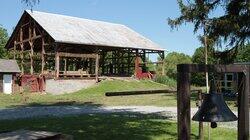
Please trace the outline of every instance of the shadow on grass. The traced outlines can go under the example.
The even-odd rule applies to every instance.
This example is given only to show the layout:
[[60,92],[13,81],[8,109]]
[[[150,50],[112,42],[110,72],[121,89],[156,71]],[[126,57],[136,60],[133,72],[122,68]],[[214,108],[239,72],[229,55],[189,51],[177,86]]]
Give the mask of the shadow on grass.
[[[7,121],[0,121],[1,124],[0,131],[8,131],[20,129],[37,130],[51,131],[56,132],[60,132],[66,134],[74,135],[74,139],[84,139],[93,140],[97,139],[100,140],[109,140],[113,139],[126,140],[140,140],[163,139],[177,139],[176,123],[172,122],[166,121],[167,118],[163,118],[162,116],[153,115],[133,114],[94,114],[89,114],[87,115],[74,116],[66,117],[61,117],[57,118],[53,117],[42,118],[30,119],[17,120]],[[196,135],[192,134],[192,139],[197,139]]]
[[6,107],[9,108],[17,108],[32,107],[40,107],[47,106],[45,107],[54,106],[90,106],[99,107],[103,105],[101,104],[97,104],[93,102],[86,102],[70,101],[59,101],[57,102],[35,102],[27,103],[20,105],[13,105]]

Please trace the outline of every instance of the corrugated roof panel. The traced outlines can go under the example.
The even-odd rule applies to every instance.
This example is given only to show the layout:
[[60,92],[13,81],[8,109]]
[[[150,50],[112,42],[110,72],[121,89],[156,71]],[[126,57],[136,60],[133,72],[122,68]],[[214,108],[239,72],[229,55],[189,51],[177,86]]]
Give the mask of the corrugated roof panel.
[[28,10],[26,12],[34,18],[51,36],[56,42],[73,43],[78,44],[97,45],[104,46],[123,47],[154,50],[159,50],[163,51],[164,49],[161,48],[155,43],[124,25],[111,23],[80,18],[61,15],[41,12],[35,11],[32,12]]
[[17,63],[16,60],[12,60],[0,59],[0,72],[3,72],[10,73],[8,72],[12,73],[16,73],[21,72]]

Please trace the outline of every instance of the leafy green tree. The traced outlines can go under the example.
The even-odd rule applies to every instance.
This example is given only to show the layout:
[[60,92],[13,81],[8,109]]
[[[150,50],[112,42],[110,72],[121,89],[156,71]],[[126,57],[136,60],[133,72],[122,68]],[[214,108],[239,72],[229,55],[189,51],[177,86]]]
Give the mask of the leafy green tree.
[[245,46],[240,49],[239,50],[236,57],[235,62],[250,62],[250,44],[249,44]]
[[[200,47],[196,49],[192,57],[192,62],[194,63],[201,64],[205,64],[205,54],[204,56],[205,52],[203,51],[205,51],[204,47]],[[214,52],[213,48],[209,48],[208,51],[208,64],[212,64],[216,63],[216,60],[213,56],[213,52]]]
[[[181,15],[175,19],[169,19],[168,22],[172,28],[176,28],[182,24],[189,22],[194,24],[194,34],[200,29],[204,29],[209,39],[213,40],[214,46],[218,45],[222,48],[222,44],[226,43],[226,47],[227,53],[222,53],[222,58],[226,56],[226,57],[230,55],[235,56],[228,52],[237,52],[237,49],[248,41],[250,36],[250,5],[249,0],[195,0],[191,1],[187,0],[184,3],[183,0],[177,0],[178,2],[181,13]],[[216,16],[215,17],[213,13],[216,9],[220,9],[224,10],[224,14]]]
[[[196,49],[192,57],[192,62],[198,64],[205,64],[205,58],[204,51],[205,51],[204,47],[200,47]],[[206,79],[205,78],[205,74],[203,73],[193,73],[191,77],[191,80],[192,84],[199,86],[205,86]],[[212,64],[216,63],[216,59],[213,56],[213,50],[214,52],[213,48],[209,48],[208,51],[208,64]]]
[[[188,64],[192,63],[191,58],[191,57],[182,53],[174,52],[172,52],[168,54],[167,55],[164,60],[165,64],[165,71],[167,76],[174,79],[177,79],[177,64],[181,64],[183,63]],[[161,69],[160,67],[159,69]]]
[[7,30],[0,26],[0,58],[6,58],[7,56],[7,52],[5,48],[4,48],[8,40],[8,35]]
[[30,6],[31,10],[33,7],[34,6],[40,2],[40,0],[21,0],[21,2],[27,4],[25,5]]

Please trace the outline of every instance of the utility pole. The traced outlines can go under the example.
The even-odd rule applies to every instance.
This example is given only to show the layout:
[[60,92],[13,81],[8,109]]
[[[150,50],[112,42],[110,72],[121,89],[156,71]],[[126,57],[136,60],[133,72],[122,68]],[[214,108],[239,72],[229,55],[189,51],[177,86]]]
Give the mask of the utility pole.
[[[207,66],[208,62],[208,48],[207,41],[207,37],[206,33],[207,33],[206,21],[204,21],[203,24],[204,28],[203,26],[204,30],[204,42],[205,56],[205,63]],[[205,73],[206,81],[206,93],[209,93],[209,81],[208,72]],[[208,140],[210,140],[210,123],[208,123]]]

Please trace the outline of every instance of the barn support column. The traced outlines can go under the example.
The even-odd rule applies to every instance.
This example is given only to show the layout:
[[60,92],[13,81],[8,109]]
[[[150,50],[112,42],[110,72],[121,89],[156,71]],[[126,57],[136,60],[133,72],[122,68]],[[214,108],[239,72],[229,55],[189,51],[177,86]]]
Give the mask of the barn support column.
[[137,76],[137,72],[139,67],[139,53],[138,49],[136,49],[136,53],[135,62],[135,68],[134,75]]
[[21,57],[20,55],[21,59],[21,74],[24,74],[24,65],[23,67],[24,63],[24,56],[23,52],[24,50],[23,37],[23,31],[21,27],[20,30],[20,40],[21,44],[20,42],[21,52]]
[[165,75],[165,60],[164,62],[165,57],[164,50],[162,53],[162,58],[161,56],[162,62],[162,75]]
[[67,69],[67,58],[64,58],[64,72],[66,75]]
[[95,77],[97,83],[99,80],[98,76],[99,74],[99,55],[97,52],[96,56],[95,67]]
[[60,64],[59,63],[60,61],[58,49],[58,45],[56,45],[55,49],[56,47],[55,52],[55,79],[58,79],[59,77],[59,73],[60,67],[59,69]]
[[13,51],[14,55],[13,53],[14,57],[13,55],[15,61],[16,59],[16,49],[17,45],[15,40],[14,43],[14,53]]
[[45,45],[44,36],[43,34],[42,40],[42,44],[41,48],[42,46],[41,55],[42,64],[41,69],[41,74],[45,73],[44,72],[45,62]]
[[127,73],[128,71],[128,75],[130,75],[130,71],[131,57],[131,50],[129,48],[127,51],[128,56],[127,61],[127,68],[128,66],[127,71],[128,69]]
[[34,67],[33,64],[34,66],[33,58],[34,52],[33,47],[33,43],[31,40],[30,45],[30,74],[32,75],[34,72]]

